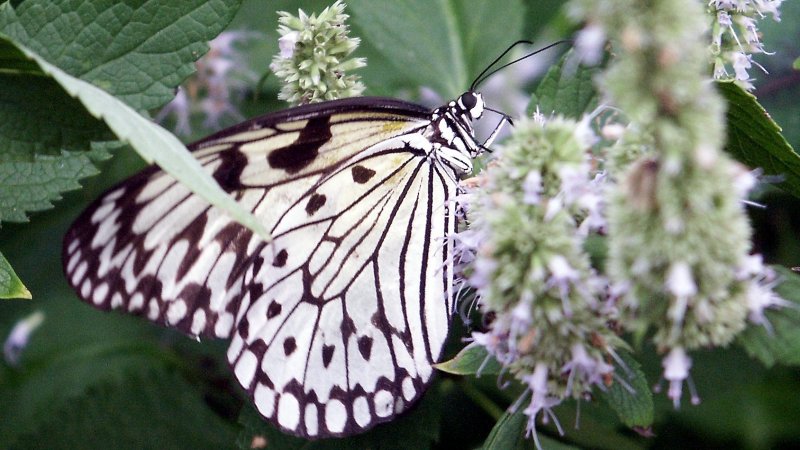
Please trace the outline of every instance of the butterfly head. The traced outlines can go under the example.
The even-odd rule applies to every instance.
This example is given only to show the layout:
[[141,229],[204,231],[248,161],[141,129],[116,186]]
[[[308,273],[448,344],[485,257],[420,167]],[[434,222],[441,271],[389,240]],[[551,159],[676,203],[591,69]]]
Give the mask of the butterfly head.
[[482,116],[484,109],[484,102],[481,94],[470,90],[461,95],[456,102],[460,115],[465,115],[472,121],[477,120]]

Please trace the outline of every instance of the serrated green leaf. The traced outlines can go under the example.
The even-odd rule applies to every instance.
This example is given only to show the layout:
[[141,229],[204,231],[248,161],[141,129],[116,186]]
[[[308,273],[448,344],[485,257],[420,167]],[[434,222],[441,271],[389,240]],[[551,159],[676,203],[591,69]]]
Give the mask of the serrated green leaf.
[[505,1],[502,7],[480,0],[457,1],[453,0],[389,2],[376,2],[364,0],[349,0],[348,3],[354,24],[362,33],[362,38],[386,57],[386,61],[393,65],[397,72],[416,86],[429,86],[446,98],[454,98],[464,92],[476,76],[511,43],[520,37],[525,9],[519,0]]
[[235,438],[234,428],[215,414],[196,389],[175,373],[161,368],[145,371],[135,371],[116,382],[106,382],[94,386],[82,395],[69,401],[52,413],[49,419],[23,436],[8,448],[30,449],[35,448],[60,449],[93,448],[134,449],[150,448],[167,449],[209,449],[230,448]]
[[[483,445],[483,450],[502,450],[525,449],[532,449],[536,448],[533,437],[526,437],[526,429],[528,421],[528,417],[523,413],[523,409],[521,408],[514,413],[506,412],[495,425]],[[578,448],[563,443],[544,435],[540,432],[537,437],[541,445],[541,450],[575,450]]]
[[597,94],[592,79],[601,71],[600,67],[586,67],[576,64],[577,59],[571,49],[554,65],[548,71],[537,87],[531,98],[527,113],[532,114],[538,108],[541,113],[548,117],[552,114],[556,114],[575,119],[580,119],[585,113],[590,112],[597,106]]
[[619,356],[625,362],[625,369],[619,365],[615,365],[615,372],[620,379],[615,379],[613,383],[606,391],[602,391],[601,395],[616,413],[624,424],[629,427],[647,427],[652,425],[654,416],[654,405],[650,387],[639,363],[630,355],[626,352],[619,352]]
[[737,342],[742,345],[749,355],[759,360],[768,367],[778,364],[791,365],[800,365],[800,276],[788,269],[774,265],[775,271],[781,276],[782,282],[776,287],[775,292],[791,304],[766,312],[768,326],[752,324],[738,336]]
[[32,299],[31,294],[18,277],[9,263],[0,251],[0,299],[8,299],[15,298]]
[[0,173],[0,221],[23,222],[27,220],[29,212],[49,209],[54,201],[60,199],[62,192],[79,188],[78,181],[82,178],[97,173],[93,163],[106,155],[103,151],[91,151],[90,142],[114,137],[102,122],[91,116],[79,102],[67,95],[57,83],[43,74],[37,65],[7,41],[0,41],[0,83],[4,87],[0,92]]
[[778,176],[782,179],[777,185],[797,197],[800,197],[800,157],[782,135],[780,127],[775,123],[753,95],[745,91],[736,84],[728,82],[719,82],[715,85],[727,102],[727,142],[725,148],[735,159],[752,168],[761,168],[765,174]]
[[268,444],[268,448],[316,450],[373,449],[391,450],[420,449],[432,448],[432,443],[438,441],[442,407],[441,384],[434,384],[424,395],[421,400],[408,411],[390,422],[378,426],[362,434],[345,439],[329,439],[309,441],[284,434],[260,417],[251,404],[244,407],[238,422],[244,427],[237,440],[238,449],[250,449],[254,439],[264,439]]
[[190,189],[213,205],[228,213],[231,217],[269,241],[269,234],[255,217],[225,193],[214,180],[191,155],[176,137],[161,127],[138,114],[132,108],[100,89],[82,80],[72,77],[44,60],[40,56],[20,45],[16,44],[23,53],[35,61],[44,72],[52,77],[72,96],[78,99],[92,115],[102,119],[121,141],[128,143],[147,161],[156,163]]
[[78,180],[99,173],[93,163],[101,157],[92,152],[79,153],[63,151],[61,155],[55,156],[33,154],[33,161],[22,161],[0,162],[0,217],[0,221],[23,222],[28,220],[28,213],[49,209],[53,206],[53,202],[61,199],[61,193],[81,188]]
[[498,374],[502,371],[502,367],[498,361],[488,353],[485,347],[473,343],[463,348],[453,359],[434,365],[439,370],[449,373],[459,375],[469,375],[473,374],[484,375],[494,375]]
[[241,4],[241,0],[127,1],[107,0],[27,0],[14,9],[8,1],[0,6],[0,31],[67,73],[103,89],[140,111],[162,106],[173,98],[175,87],[195,71],[193,63],[209,50],[206,42],[218,35],[230,21]]

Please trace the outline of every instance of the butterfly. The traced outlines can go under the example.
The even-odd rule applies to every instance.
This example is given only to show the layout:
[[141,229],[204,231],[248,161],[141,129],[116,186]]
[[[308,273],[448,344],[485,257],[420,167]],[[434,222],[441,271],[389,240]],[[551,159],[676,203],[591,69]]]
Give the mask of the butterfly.
[[254,118],[188,146],[221,187],[262,221],[274,239],[269,244],[210,205],[157,167],[151,167],[108,190],[81,214],[64,237],[63,261],[66,278],[82,300],[101,310],[121,310],[200,338],[231,338],[227,358],[237,380],[247,392],[261,415],[288,433],[310,438],[351,435],[393,418],[414,403],[429,384],[449,330],[453,308],[452,234],[456,226],[454,197],[459,190],[458,180],[472,171],[472,159],[482,152],[471,123],[483,114],[484,104],[481,94],[471,91],[434,111],[396,99],[359,97],[301,106]]
[[[82,300],[101,310],[120,310],[181,331],[193,337],[231,339],[226,356],[234,375],[261,415],[287,433],[311,439],[354,435],[395,418],[418,400],[432,380],[434,364],[440,361],[454,310],[453,239],[460,180],[473,172],[473,160],[485,151],[510,117],[486,106],[475,86],[500,69],[558,44],[552,44],[486,73],[515,46],[529,41],[517,41],[490,64],[460,97],[432,111],[416,104],[390,98],[356,97],[300,106],[254,118],[187,146],[223,189],[256,216],[273,236],[268,243],[153,166],[109,189],[80,215],[65,236],[62,256],[66,279]],[[483,144],[477,140],[472,124],[488,110],[500,114],[501,120]]]

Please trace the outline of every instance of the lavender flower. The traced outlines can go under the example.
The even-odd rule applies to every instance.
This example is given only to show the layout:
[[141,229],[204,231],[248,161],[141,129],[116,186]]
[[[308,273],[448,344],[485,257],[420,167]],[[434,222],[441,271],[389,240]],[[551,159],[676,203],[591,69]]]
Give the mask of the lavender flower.
[[204,116],[203,125],[209,128],[220,128],[226,118],[237,122],[245,119],[235,106],[242,98],[246,88],[256,81],[257,77],[249,68],[248,60],[236,49],[236,44],[256,36],[256,33],[241,31],[225,31],[209,43],[210,51],[196,63],[197,71],[178,92],[174,100],[163,108],[156,117],[156,121],[162,122],[172,114],[176,119],[175,131],[179,134],[188,135],[192,132],[190,122],[191,117],[195,114]]
[[709,0],[708,5],[708,13],[712,17],[710,53],[714,67],[714,78],[718,80],[732,80],[744,88],[749,90],[753,88],[748,71],[754,64],[765,71],[763,67],[752,61],[753,54],[759,54],[766,53],[760,40],[757,25],[758,20],[768,15],[772,15],[773,20],[780,21],[779,8],[783,0]]
[[487,333],[473,333],[474,342],[483,346],[528,388],[529,404],[524,411],[529,416],[528,429],[536,440],[535,426],[538,418],[554,418],[551,408],[568,398],[581,398],[603,382],[614,370],[606,361],[616,342],[606,323],[613,309],[604,308],[603,299],[607,282],[592,269],[583,247],[586,231],[579,227],[590,217],[604,227],[598,194],[605,178],[592,171],[589,150],[594,139],[573,121],[556,117],[548,121],[541,116],[536,119],[523,119],[518,122],[511,136],[496,152],[497,158],[489,164],[476,188],[468,193],[470,227],[456,239],[458,254],[474,255],[474,260],[462,275],[466,283],[477,290],[479,304],[484,313],[495,316]]
[[[602,29],[614,48],[616,56],[598,81],[608,101],[623,112],[631,124],[613,132],[621,138],[607,150],[608,187],[605,210],[608,221],[608,248],[607,273],[617,292],[620,321],[632,333],[643,335],[652,330],[653,342],[664,356],[664,376],[669,383],[668,395],[678,406],[684,381],[688,380],[691,360],[687,353],[700,347],[726,346],[750,321],[764,324],[763,308],[783,305],[773,293],[764,268],[753,266],[750,254],[750,227],[744,210],[746,194],[753,185],[753,176],[721,152],[724,122],[723,103],[708,81],[708,58],[703,41],[709,30],[700,4],[693,0],[657,0],[646,4],[632,0],[571,1],[568,9],[576,19]],[[754,16],[769,12],[776,16],[780,2],[727,1],[709,1],[716,22],[711,32],[720,57],[730,55],[738,81],[748,82],[746,71],[752,64],[751,53],[762,52],[755,28]],[[735,51],[725,43],[736,42]]]
[[16,323],[3,345],[4,357],[7,363],[13,367],[19,364],[21,355],[27,345],[31,335],[35,330],[41,326],[45,318],[44,313],[40,311],[36,311],[25,318]]

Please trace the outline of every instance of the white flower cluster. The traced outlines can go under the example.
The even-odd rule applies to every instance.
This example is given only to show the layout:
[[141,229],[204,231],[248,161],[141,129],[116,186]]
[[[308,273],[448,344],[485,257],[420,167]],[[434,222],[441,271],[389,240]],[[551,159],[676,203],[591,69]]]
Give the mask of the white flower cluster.
[[712,41],[710,49],[714,64],[714,78],[720,80],[734,80],[743,87],[749,90],[753,88],[748,71],[754,64],[765,70],[753,60],[753,54],[767,53],[761,42],[757,26],[758,20],[770,14],[775,21],[780,20],[779,9],[783,0],[710,0],[708,4],[709,11],[713,17],[712,30]]
[[313,14],[309,15],[300,9],[296,17],[286,12],[280,12],[279,43],[280,53],[274,57],[270,68],[283,83],[279,98],[293,104],[303,104],[356,96],[363,92],[364,86],[356,75],[346,75],[346,72],[365,66],[366,62],[364,58],[347,58],[360,44],[360,39],[348,37],[349,29],[346,23],[345,4],[338,0],[334,4],[322,11],[319,15]]
[[550,408],[569,398],[579,399],[590,393],[595,385],[603,389],[615,370],[608,360],[615,359],[616,336],[606,325],[615,310],[605,301],[608,281],[592,268],[583,246],[589,232],[606,229],[603,194],[607,180],[588,151],[597,140],[586,124],[560,118],[546,120],[540,115],[535,119],[523,119],[518,122],[511,137],[495,152],[497,156],[460,202],[468,209],[469,228],[455,236],[455,249],[465,283],[475,289],[481,311],[495,316],[487,332],[471,334],[474,342],[483,346],[528,388],[522,399],[531,401],[524,411],[529,416],[528,429],[536,439],[535,424],[538,417],[555,418]]

